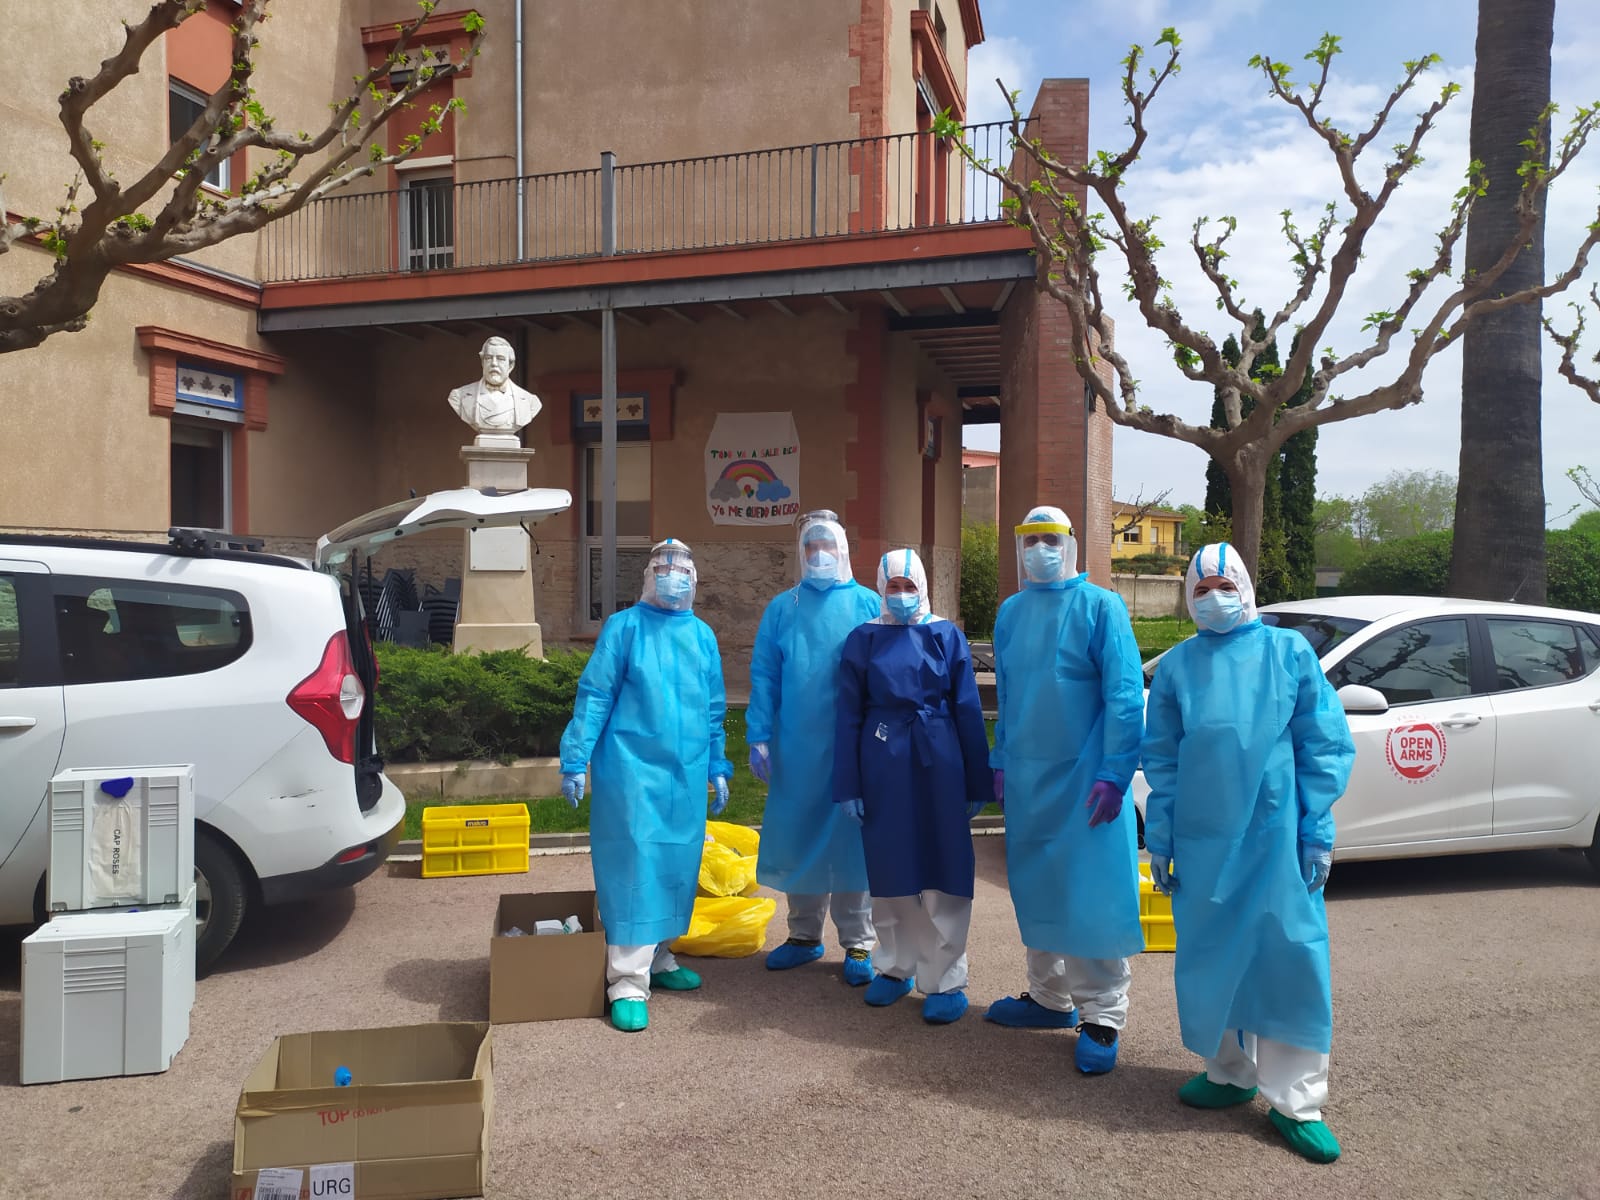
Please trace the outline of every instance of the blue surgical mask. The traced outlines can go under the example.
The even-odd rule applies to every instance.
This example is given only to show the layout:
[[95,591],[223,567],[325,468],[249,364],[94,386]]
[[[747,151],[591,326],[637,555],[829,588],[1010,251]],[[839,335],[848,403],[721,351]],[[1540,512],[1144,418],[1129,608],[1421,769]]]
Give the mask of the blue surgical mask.
[[821,550],[806,558],[804,572],[804,582],[823,589],[831,587],[837,580],[838,558],[834,555]]
[[1199,628],[1215,633],[1227,633],[1239,625],[1244,615],[1243,598],[1236,592],[1212,591],[1194,601],[1195,619]]
[[657,601],[664,607],[674,608],[687,597],[691,586],[690,578],[686,573],[674,571],[664,575],[656,576],[655,589]]
[[886,599],[886,605],[889,613],[899,623],[908,623],[917,613],[921,605],[921,597],[916,593],[890,594]]
[[1024,565],[1029,578],[1041,582],[1053,582],[1060,578],[1062,569],[1063,553],[1061,548],[1039,543],[1024,549]]

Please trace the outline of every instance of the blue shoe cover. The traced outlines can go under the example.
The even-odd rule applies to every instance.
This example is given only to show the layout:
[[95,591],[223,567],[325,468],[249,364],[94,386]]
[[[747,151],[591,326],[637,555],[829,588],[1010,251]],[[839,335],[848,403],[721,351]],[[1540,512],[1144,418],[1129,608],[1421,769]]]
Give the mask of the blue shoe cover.
[[847,951],[843,972],[845,982],[852,987],[867,986],[876,977],[870,953],[854,951]]
[[985,1012],[985,1020],[1007,1027],[1045,1029],[1065,1029],[1076,1028],[1078,1021],[1076,1009],[1064,1013],[1044,1007],[1024,992],[1021,997],[1007,997],[991,1004]]
[[1080,1029],[1075,1048],[1075,1064],[1081,1073],[1092,1075],[1109,1073],[1115,1066],[1120,1045],[1120,1033],[1110,1045],[1102,1045]]
[[689,991],[698,989],[702,985],[702,980],[698,973],[680,966],[668,972],[651,974],[651,987],[672,991]]
[[911,979],[898,979],[891,976],[880,974],[866,987],[864,998],[868,1005],[879,1007],[891,1005],[909,993],[913,987]]
[[624,1032],[637,1032],[645,1029],[648,1024],[648,1010],[646,1002],[638,999],[623,999],[612,1002],[610,1006],[610,1020],[614,1028]]
[[769,953],[766,959],[766,967],[770,970],[786,970],[815,961],[823,957],[824,949],[820,943],[810,944],[787,941]]
[[922,1013],[924,1021],[931,1024],[950,1024],[958,1020],[968,1009],[968,999],[964,991],[959,990],[932,994],[925,997]]

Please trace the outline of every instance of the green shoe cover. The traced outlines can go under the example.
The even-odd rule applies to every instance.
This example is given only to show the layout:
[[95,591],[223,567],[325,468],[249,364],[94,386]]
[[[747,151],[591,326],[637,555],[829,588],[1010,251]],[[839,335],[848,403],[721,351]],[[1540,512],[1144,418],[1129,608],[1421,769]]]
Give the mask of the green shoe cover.
[[1207,1109],[1218,1109],[1235,1106],[1247,1102],[1257,1095],[1258,1088],[1245,1089],[1229,1084],[1220,1084],[1210,1080],[1204,1071],[1194,1076],[1179,1089],[1179,1098],[1182,1103],[1192,1107]]
[[610,1008],[610,1021],[617,1030],[625,1032],[643,1031],[648,1026],[648,1009],[646,1001],[635,999],[620,999],[612,1002]]
[[1308,1160],[1317,1163],[1332,1163],[1340,1157],[1341,1151],[1340,1144],[1322,1120],[1300,1121],[1285,1116],[1275,1109],[1268,1112],[1272,1123],[1295,1151]]
[[702,983],[701,977],[691,970],[680,966],[672,971],[651,975],[652,987],[675,991],[689,991],[698,989]]

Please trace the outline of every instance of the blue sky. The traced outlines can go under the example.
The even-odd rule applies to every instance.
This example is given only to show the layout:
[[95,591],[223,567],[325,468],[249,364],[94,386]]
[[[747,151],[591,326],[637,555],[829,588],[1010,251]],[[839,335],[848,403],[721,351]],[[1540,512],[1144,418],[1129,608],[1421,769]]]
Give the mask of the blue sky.
[[[1041,0],[982,0],[987,41],[970,54],[969,119],[994,120],[1007,115],[994,78],[1021,92],[1025,109],[1044,75],[1091,79],[1091,148],[1120,150],[1127,134],[1119,89],[1120,60],[1134,41],[1149,47],[1167,24],[1183,35],[1182,72],[1164,86],[1147,121],[1152,137],[1126,184],[1131,212],[1158,215],[1170,248],[1161,262],[1183,313],[1219,338],[1228,331],[1187,249],[1188,231],[1198,215],[1238,217],[1230,265],[1251,305],[1271,310],[1292,287],[1277,212],[1292,206],[1305,229],[1336,188],[1326,149],[1287,106],[1272,98],[1246,61],[1261,52],[1298,65],[1324,31],[1341,35],[1344,46],[1324,103],[1343,128],[1364,127],[1402,74],[1401,61],[1437,52],[1444,61],[1397,111],[1374,149],[1391,145],[1447,79],[1464,87],[1421,149],[1426,159],[1373,235],[1329,341],[1341,350],[1359,346],[1359,316],[1396,305],[1405,271],[1424,264],[1467,160],[1476,17],[1474,0],[1345,0],[1337,5],[1291,0],[1125,0],[1110,4]],[[1461,361],[1459,351],[1447,350],[1429,366],[1421,405],[1323,427],[1319,443],[1319,493],[1352,495],[1396,469],[1458,470]],[[1581,499],[1563,471],[1584,464],[1600,475],[1600,408],[1557,375],[1548,342],[1544,370],[1545,484],[1553,519]],[[1115,485],[1120,498],[1172,488],[1170,503],[1202,501],[1205,455],[1170,439],[1118,428],[1115,440]],[[1565,114],[1600,97],[1592,65],[1600,59],[1600,5],[1588,0],[1557,0],[1552,89]],[[1212,392],[1179,376],[1157,340],[1130,310],[1118,316],[1119,346],[1134,365],[1145,403],[1197,423],[1208,418]],[[1599,140],[1551,195],[1546,238],[1547,272],[1564,268],[1600,200]],[[1398,353],[1354,376],[1344,395],[1386,382],[1399,372]],[[967,446],[996,447],[997,426],[967,429]],[[1588,353],[1600,350],[1600,314],[1591,314]],[[1565,326],[1565,302],[1546,303],[1546,314]],[[1600,263],[1591,263],[1581,293],[1600,278]]]

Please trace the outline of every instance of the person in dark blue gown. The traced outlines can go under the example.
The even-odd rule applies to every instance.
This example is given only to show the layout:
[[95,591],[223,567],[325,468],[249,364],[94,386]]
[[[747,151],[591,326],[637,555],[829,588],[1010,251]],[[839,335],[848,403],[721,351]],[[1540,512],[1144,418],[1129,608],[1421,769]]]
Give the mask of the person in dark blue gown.
[[924,993],[923,1018],[933,1024],[951,1024],[967,1010],[967,939],[974,888],[974,856],[969,822],[993,796],[985,724],[966,639],[959,627],[930,613],[925,571],[915,551],[897,548],[880,559],[877,582],[885,613],[851,632],[842,650],[835,748],[834,800],[862,825],[873,917],[878,934],[877,977],[865,990],[868,1005],[888,1006],[916,988]]

